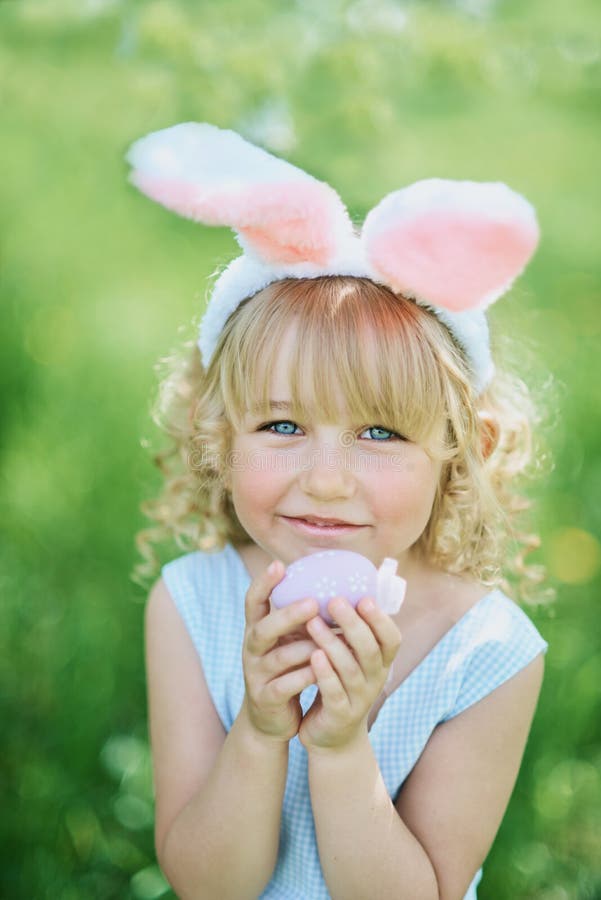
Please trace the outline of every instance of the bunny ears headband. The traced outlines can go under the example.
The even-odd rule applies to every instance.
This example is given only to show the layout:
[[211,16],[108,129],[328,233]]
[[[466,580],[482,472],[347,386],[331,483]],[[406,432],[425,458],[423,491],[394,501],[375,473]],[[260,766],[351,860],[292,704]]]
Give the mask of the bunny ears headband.
[[189,122],[149,134],[133,144],[126,157],[133,169],[129,180],[145,194],[180,215],[212,226],[231,226],[243,251],[218,277],[201,323],[198,343],[204,366],[208,367],[224,323],[241,302],[273,282],[286,278],[309,278],[327,275],[364,276],[428,307],[445,324],[463,350],[471,368],[475,391],[480,394],[494,374],[485,309],[507,290],[529,261],[538,243],[539,231],[534,210],[527,200],[504,184],[428,179],[386,195],[367,215],[360,235],[355,232],[346,208],[332,187],[244,140],[237,133],[207,124]]

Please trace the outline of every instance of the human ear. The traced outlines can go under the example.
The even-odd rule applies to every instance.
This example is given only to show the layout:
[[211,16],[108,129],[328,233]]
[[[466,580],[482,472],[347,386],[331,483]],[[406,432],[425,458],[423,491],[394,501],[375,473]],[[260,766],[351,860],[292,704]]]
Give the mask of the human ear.
[[488,459],[496,448],[498,444],[500,436],[500,429],[497,421],[490,412],[483,410],[478,413],[478,417],[480,422],[480,443],[482,455],[484,459]]

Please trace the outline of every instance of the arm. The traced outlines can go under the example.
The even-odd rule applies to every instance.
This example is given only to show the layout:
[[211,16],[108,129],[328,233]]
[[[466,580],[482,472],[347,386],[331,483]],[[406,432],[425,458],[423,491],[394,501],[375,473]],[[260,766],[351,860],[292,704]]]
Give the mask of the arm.
[[[212,702],[198,656],[163,581],[159,580],[150,594],[146,614],[146,655],[150,726],[156,794],[156,847],[159,863],[181,900],[200,900],[204,898],[256,898],[270,879],[277,857],[281,809],[287,771],[288,741],[275,731],[269,735],[257,727],[257,706],[249,701],[249,689],[240,712],[227,736]],[[314,645],[298,641],[279,648],[276,660],[268,653],[262,665],[273,668],[272,676],[307,657]],[[301,690],[312,676],[309,666],[270,682],[290,691]],[[265,583],[253,583],[247,595],[247,611],[251,605],[259,622]],[[271,625],[282,628],[300,614],[289,606],[287,623],[284,616]],[[278,721],[276,704],[272,703],[266,718],[272,726]],[[257,640],[270,641],[265,625],[253,632]],[[253,693],[258,675],[252,675]],[[290,700],[284,690],[284,702]]]
[[321,863],[333,900],[373,897],[384,900],[461,900],[475,874],[488,854],[513,790],[540,689],[543,669],[542,655],[485,698],[455,718],[437,727],[405,784],[394,806],[388,795],[366,735],[344,751],[315,751],[310,754],[309,772]]
[[453,900],[462,898],[476,872],[488,855],[510,800],[520,767],[538,700],[544,673],[544,657],[540,653],[530,663],[480,701],[436,728],[417,764],[406,781],[396,803],[397,811],[427,852],[437,875],[441,900]]
[[309,780],[321,866],[333,900],[351,900],[368,897],[378,900],[439,900],[436,874],[425,849],[398,814],[386,789],[366,732],[351,745],[347,745],[344,750],[312,750],[309,755]]
[[[488,853],[513,790],[541,686],[544,659],[540,656],[478,703],[436,728],[422,755],[406,781],[395,805],[388,796],[363,723],[340,745],[332,743],[333,731],[325,740],[325,708],[336,709],[339,719],[344,713],[345,696],[337,692],[342,684],[336,671],[314,653],[323,700],[320,742],[309,745],[309,781],[322,869],[333,900],[352,900],[369,896],[382,900],[460,900]],[[331,638],[327,637],[323,645],[329,657],[338,654],[337,668],[345,673],[347,704],[353,663],[345,658],[340,647],[330,650]],[[344,631],[351,646],[360,644],[357,621]],[[366,667],[365,653],[355,650]]]

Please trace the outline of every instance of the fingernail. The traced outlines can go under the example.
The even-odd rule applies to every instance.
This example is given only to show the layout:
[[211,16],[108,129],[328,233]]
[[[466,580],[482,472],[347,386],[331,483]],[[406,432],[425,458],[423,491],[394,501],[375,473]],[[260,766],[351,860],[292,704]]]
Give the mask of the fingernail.
[[278,560],[274,560],[268,567],[267,571],[270,576],[275,575],[278,570],[279,566],[279,562]]
[[364,598],[361,602],[362,609],[366,612],[371,612],[375,609],[375,605],[374,601],[370,598]]

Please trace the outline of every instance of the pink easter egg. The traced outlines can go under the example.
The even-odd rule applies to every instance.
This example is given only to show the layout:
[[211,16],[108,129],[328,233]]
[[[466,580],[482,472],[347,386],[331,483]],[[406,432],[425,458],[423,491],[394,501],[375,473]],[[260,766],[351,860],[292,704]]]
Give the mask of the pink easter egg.
[[377,601],[378,589],[378,571],[371,561],[361,554],[352,551],[336,550],[324,550],[303,557],[288,566],[285,577],[272,591],[271,599],[274,606],[280,608],[306,597],[312,597],[318,601],[321,617],[330,625],[335,624],[327,611],[327,605],[335,597],[343,596],[355,607],[362,597],[368,596]]

